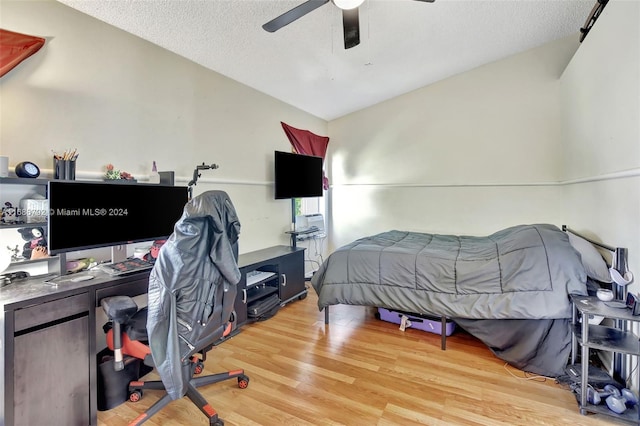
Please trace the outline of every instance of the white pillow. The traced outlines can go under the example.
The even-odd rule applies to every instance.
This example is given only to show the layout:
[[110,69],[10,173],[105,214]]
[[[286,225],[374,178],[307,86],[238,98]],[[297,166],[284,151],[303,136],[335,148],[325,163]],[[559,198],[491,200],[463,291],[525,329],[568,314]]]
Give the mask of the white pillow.
[[581,255],[582,262],[586,272],[589,277],[595,280],[606,283],[610,283],[612,280],[609,272],[609,268],[601,254],[597,250],[590,242],[569,232],[567,232],[571,246]]

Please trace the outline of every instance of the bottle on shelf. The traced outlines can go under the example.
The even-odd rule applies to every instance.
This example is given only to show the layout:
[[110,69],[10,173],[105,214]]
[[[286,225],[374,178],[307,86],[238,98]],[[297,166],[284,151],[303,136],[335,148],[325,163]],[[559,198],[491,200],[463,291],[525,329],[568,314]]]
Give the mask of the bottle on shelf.
[[156,162],[154,161],[153,160],[152,170],[149,177],[149,183],[153,183],[157,184],[160,183],[160,176],[157,170]]

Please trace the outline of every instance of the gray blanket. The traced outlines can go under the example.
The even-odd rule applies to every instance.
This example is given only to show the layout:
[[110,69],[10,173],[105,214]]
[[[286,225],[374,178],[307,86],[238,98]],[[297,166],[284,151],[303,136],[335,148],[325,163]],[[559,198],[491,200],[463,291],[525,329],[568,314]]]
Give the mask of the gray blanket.
[[571,317],[570,293],[586,294],[586,276],[579,255],[570,245],[567,235],[554,225],[539,224],[514,226],[484,237],[458,236],[392,231],[360,239],[338,249],[323,263],[312,279],[312,284],[319,297],[318,308],[336,304],[376,306],[422,314],[443,315],[452,318],[483,319],[554,319]]
[[571,338],[569,328],[571,309],[568,293],[586,294],[586,275],[578,253],[570,246],[567,235],[555,226],[543,224],[515,226],[484,237],[438,235],[392,231],[360,239],[335,251],[322,265],[311,281],[319,297],[319,309],[335,304],[365,305],[424,314],[448,316],[468,332],[482,341],[500,358],[520,369],[545,376],[562,376],[570,353]]
[[507,320],[481,320],[455,319],[456,324],[483,342],[498,357],[519,369],[548,377],[557,377],[565,374],[565,370],[571,350],[571,336],[570,319],[526,320],[519,319]]

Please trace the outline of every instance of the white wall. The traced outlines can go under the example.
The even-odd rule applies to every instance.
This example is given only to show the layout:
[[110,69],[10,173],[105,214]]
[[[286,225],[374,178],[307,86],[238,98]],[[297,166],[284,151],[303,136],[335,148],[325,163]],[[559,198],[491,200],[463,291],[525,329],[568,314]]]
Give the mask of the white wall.
[[194,194],[209,189],[222,189],[229,193],[238,211],[242,226],[240,251],[244,252],[290,242],[285,234],[291,220],[290,201],[273,199],[273,151],[291,149],[279,121],[320,134],[327,134],[326,122],[216,73],[163,49],[54,1],[13,1],[1,0],[0,26],[5,29],[47,38],[45,47],[0,79],[0,153],[9,157],[11,167],[23,160],[35,161],[50,178],[53,151],[78,148],[78,179],[100,178],[108,162],[144,181],[155,159],[160,170],[175,170],[179,185],[187,185],[197,164],[216,163],[221,167],[214,171],[203,171]]
[[[9,156],[11,166],[29,158],[50,173],[52,149],[79,148],[79,177],[98,178],[109,161],[143,179],[155,159],[161,170],[174,170],[183,186],[190,179],[195,164],[216,162],[221,169],[203,172],[195,193],[214,188],[229,191],[242,221],[241,252],[289,242],[284,233],[290,222],[290,202],[272,200],[272,152],[290,148],[279,121],[330,136],[328,171],[332,186],[328,205],[333,247],[370,233],[393,228],[449,233],[482,235],[513,224],[538,222],[565,223],[611,244],[629,247],[633,267],[638,271],[638,214],[639,120],[638,93],[638,2],[624,1],[611,2],[560,80],[579,43],[576,35],[485,66],[332,121],[328,123],[54,1],[0,1],[2,28],[47,37],[47,45],[0,80],[0,154]],[[589,183],[563,183],[629,170],[635,176]],[[625,204],[622,209],[610,207],[623,199]]]
[[332,244],[339,246],[357,237],[391,228],[443,233],[482,235],[516,224],[548,222],[560,225],[561,190],[557,183],[562,175],[560,149],[562,140],[560,107],[559,77],[579,44],[576,35],[476,69],[330,122],[329,133],[332,139],[329,166],[332,188],[331,208]]
[[564,215],[567,222],[594,239],[611,245],[628,248],[630,269],[639,277],[629,288],[636,293],[640,291],[640,187],[640,2],[620,0],[609,2],[568,66],[561,79],[563,107],[563,180],[574,183],[563,186],[563,197],[566,201]]

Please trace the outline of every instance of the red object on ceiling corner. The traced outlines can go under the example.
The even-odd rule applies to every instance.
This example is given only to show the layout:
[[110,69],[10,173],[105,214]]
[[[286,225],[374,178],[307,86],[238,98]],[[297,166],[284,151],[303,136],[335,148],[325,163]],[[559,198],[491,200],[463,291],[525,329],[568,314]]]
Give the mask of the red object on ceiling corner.
[[[307,130],[298,129],[283,122],[281,122],[283,129],[294,149],[298,154],[311,155],[321,157],[324,161],[329,141],[329,137],[317,135]],[[325,190],[329,189],[329,182],[323,171],[323,187]]]
[[0,29],[0,77],[3,76],[25,59],[37,52],[45,43],[44,38],[22,34],[10,31],[4,29]]

